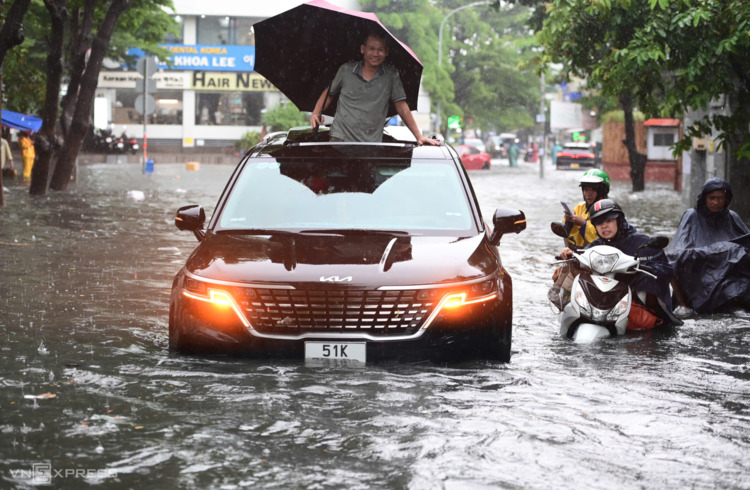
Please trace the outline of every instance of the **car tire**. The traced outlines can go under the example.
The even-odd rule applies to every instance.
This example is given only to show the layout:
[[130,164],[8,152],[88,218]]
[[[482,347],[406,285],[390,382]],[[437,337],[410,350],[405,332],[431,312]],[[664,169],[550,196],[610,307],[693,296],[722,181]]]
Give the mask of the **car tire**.
[[482,167],[483,170],[488,170],[490,168],[490,164],[489,162],[485,162]]
[[169,323],[169,350],[173,352],[182,353],[186,353],[189,351],[186,340],[186,336],[182,330],[177,324],[175,320],[174,306],[170,306]]
[[512,280],[507,274],[503,279],[504,284],[503,291],[504,291],[502,309],[502,322],[492,333],[491,338],[488,339],[484,346],[486,357],[491,360],[506,363],[510,362],[511,356],[513,315],[512,296]]

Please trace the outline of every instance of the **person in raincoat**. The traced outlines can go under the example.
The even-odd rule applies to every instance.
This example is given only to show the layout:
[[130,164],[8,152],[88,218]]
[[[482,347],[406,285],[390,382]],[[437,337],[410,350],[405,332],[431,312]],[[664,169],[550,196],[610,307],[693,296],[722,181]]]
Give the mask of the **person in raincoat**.
[[389,103],[393,103],[399,115],[416,139],[418,144],[439,145],[439,141],[423,136],[406,102],[406,95],[397,68],[384,62],[389,52],[385,35],[378,32],[370,32],[360,47],[363,60],[346,63],[340,67],[329,89],[325,89],[320,96],[310,117],[311,128],[315,129],[323,123],[322,112],[332,101],[329,95],[339,96],[335,116],[330,135],[332,141],[348,141],[381,142]]
[[562,151],[563,147],[558,143],[560,142],[555,141],[554,145],[552,146],[551,155],[552,161],[552,165],[556,167],[557,163],[557,156],[558,152]]
[[[663,250],[643,246],[651,239],[648,235],[641,233],[627,222],[624,211],[616,202],[610,199],[603,199],[595,203],[591,210],[590,221],[594,224],[598,238],[585,247],[586,249],[601,245],[609,245],[628,255],[643,257],[642,263],[656,278],[643,274],[637,274],[632,280],[629,285],[634,294],[628,321],[628,330],[648,329],[667,323],[680,325],[681,321],[672,315],[672,305],[670,289],[670,281],[672,274],[672,269]],[[566,248],[559,254],[564,258],[571,258],[574,254],[570,248]]]
[[518,167],[518,160],[519,148],[516,142],[514,142],[509,145],[508,151],[509,167]]
[[35,153],[34,144],[28,132],[20,132],[18,135],[18,143],[22,155],[23,165],[23,170],[22,175],[23,179],[27,181],[31,179],[31,174],[35,159]]
[[[719,178],[710,178],[703,186],[694,207],[683,214],[680,224],[666,253],[674,269],[676,295],[682,305],[699,313],[710,313],[725,306],[739,306],[750,307],[750,231],[737,213],[729,209],[733,196],[730,184]],[[679,314],[687,316],[693,312],[678,308]]]

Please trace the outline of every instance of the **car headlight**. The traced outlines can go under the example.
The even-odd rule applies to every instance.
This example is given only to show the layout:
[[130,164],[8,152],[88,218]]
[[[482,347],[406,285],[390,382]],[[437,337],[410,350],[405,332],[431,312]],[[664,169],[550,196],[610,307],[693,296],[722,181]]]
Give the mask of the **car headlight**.
[[618,254],[602,254],[592,250],[590,258],[591,269],[600,274],[606,274],[611,272],[618,259]]

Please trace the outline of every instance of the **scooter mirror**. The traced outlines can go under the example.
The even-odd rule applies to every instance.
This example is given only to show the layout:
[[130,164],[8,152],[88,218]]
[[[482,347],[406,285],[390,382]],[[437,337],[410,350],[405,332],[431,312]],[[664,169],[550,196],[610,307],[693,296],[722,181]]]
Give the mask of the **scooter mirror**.
[[553,222],[550,224],[552,232],[556,235],[566,239],[568,238],[568,234],[564,224],[563,224],[559,222]]
[[647,247],[657,249],[664,249],[669,243],[669,238],[665,236],[655,236],[650,238],[646,244],[642,247]]

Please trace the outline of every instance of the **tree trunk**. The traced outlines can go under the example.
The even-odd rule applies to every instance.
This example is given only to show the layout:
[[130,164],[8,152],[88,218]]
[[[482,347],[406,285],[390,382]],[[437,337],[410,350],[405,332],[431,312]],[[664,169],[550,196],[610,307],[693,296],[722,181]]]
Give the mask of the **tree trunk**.
[[101,65],[119,17],[125,9],[129,7],[132,0],[113,0],[109,7],[93,41],[90,56],[82,78],[72,122],[59,155],[52,177],[50,188],[59,191],[66,190],[72,175],[76,160],[80,152],[82,142],[88,128]]
[[647,155],[637,151],[637,144],[635,136],[635,125],[634,121],[632,96],[628,94],[619,97],[619,101],[624,111],[625,127],[625,132],[626,136],[624,143],[628,151],[629,161],[630,162],[632,187],[633,193],[645,190],[645,171]]
[[60,115],[60,121],[64,136],[69,131],[78,97],[81,79],[86,67],[86,54],[91,45],[91,34],[96,0],[86,0],[83,12],[78,9],[73,12],[70,33],[70,45],[68,50],[70,54],[69,67],[70,79],[67,91],[61,102],[62,111]]
[[58,114],[58,99],[60,91],[63,66],[62,61],[65,26],[67,19],[67,0],[43,0],[50,16],[51,26],[47,62],[47,78],[45,100],[42,117],[43,125],[40,132],[35,141],[36,161],[32,169],[31,182],[29,193],[33,195],[42,195],[46,193],[49,179],[49,168],[55,152],[59,147],[56,129]]
[[[5,56],[9,50],[20,44],[24,41],[24,36],[22,23],[31,0],[15,0],[13,4],[9,9],[7,17],[0,27],[0,115],[2,111],[2,66]],[[0,169],[0,208],[5,205],[2,177],[2,169]]]

